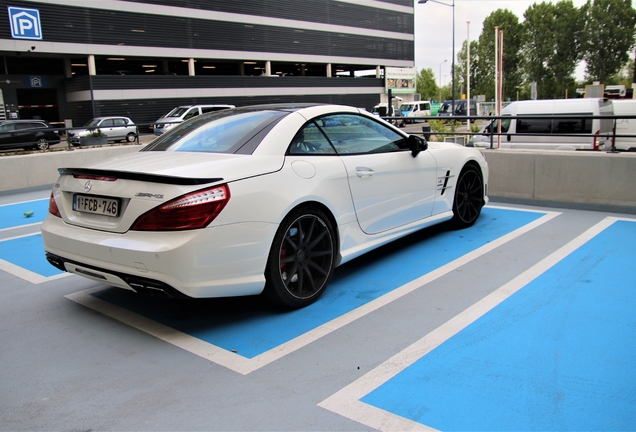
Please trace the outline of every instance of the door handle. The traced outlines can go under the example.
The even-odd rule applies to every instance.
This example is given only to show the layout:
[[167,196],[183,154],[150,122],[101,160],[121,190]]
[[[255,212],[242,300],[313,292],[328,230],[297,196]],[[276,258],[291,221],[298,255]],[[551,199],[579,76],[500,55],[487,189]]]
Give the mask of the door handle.
[[356,175],[359,177],[369,177],[374,175],[375,173],[372,169],[364,167],[357,167],[356,170]]

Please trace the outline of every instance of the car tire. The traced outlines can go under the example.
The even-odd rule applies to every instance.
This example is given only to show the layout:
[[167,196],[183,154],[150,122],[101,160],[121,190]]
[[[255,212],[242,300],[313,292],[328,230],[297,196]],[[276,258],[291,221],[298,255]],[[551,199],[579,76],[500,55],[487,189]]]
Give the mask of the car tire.
[[311,207],[301,207],[291,212],[280,225],[274,238],[267,262],[265,294],[274,302],[293,308],[299,308],[307,306],[316,301],[324,291],[333,273],[336,253],[336,243],[333,226],[329,219],[321,210]]
[[126,137],[126,141],[129,142],[134,142],[136,139],[136,135],[133,133],[129,133]]
[[484,188],[482,175],[478,168],[473,165],[466,165],[462,170],[457,180],[453,205],[453,216],[451,220],[451,225],[455,228],[460,229],[470,227],[475,223],[479,216],[484,203]]
[[38,138],[36,145],[36,148],[40,150],[47,150],[49,147],[49,143],[46,138],[40,137],[42,138]]

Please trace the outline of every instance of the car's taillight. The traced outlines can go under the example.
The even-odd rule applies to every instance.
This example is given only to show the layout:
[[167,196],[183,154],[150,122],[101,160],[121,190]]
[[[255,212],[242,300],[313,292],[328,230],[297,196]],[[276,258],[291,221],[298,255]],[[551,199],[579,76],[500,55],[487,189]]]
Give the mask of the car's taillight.
[[109,176],[89,175],[85,175],[75,174],[74,173],[73,178],[83,180],[90,180],[105,181],[112,182],[117,180],[117,178],[115,177]]
[[595,150],[599,150],[599,144],[598,139],[600,135],[600,130],[598,130],[595,134],[593,142],[593,149]]
[[223,209],[231,197],[228,185],[221,185],[191,193],[177,198],[159,206],[147,212],[138,218],[132,226],[130,230],[149,231],[168,231],[187,230],[203,228],[210,224]]
[[49,213],[53,215],[61,218],[61,214],[55,200],[54,195],[52,190],[50,197],[49,206]]

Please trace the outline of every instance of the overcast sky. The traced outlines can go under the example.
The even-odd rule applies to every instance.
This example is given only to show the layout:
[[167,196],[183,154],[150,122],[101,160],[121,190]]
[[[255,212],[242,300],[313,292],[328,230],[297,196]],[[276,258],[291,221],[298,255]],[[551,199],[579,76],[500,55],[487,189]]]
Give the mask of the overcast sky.
[[[450,68],[452,57],[452,37],[453,7],[431,2],[424,4],[418,4],[418,0],[414,0],[415,6],[415,65],[418,71],[425,67],[432,69],[439,85],[440,65],[441,63],[442,86],[450,81]],[[542,3],[544,0],[455,0],[455,58],[468,34],[467,21],[470,21],[470,40],[477,40],[482,32],[484,19],[497,9],[508,9],[518,17],[520,22],[524,21],[523,14],[528,7],[535,3]],[[576,78],[582,81],[584,72],[584,64],[577,68]],[[581,7],[586,0],[573,0],[574,7]],[[448,4],[452,4],[452,0],[438,0]],[[494,40],[494,29],[489,29],[492,34]],[[504,34],[504,48],[505,46],[505,32]],[[449,61],[442,64],[445,59]]]

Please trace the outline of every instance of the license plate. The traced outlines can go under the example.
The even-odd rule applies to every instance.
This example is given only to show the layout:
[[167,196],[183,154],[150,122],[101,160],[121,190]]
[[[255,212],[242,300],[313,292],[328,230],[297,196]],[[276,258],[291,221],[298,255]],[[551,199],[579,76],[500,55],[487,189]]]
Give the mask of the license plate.
[[115,199],[95,196],[91,196],[76,194],[73,201],[73,208],[75,211],[116,217],[119,211],[119,200]]

